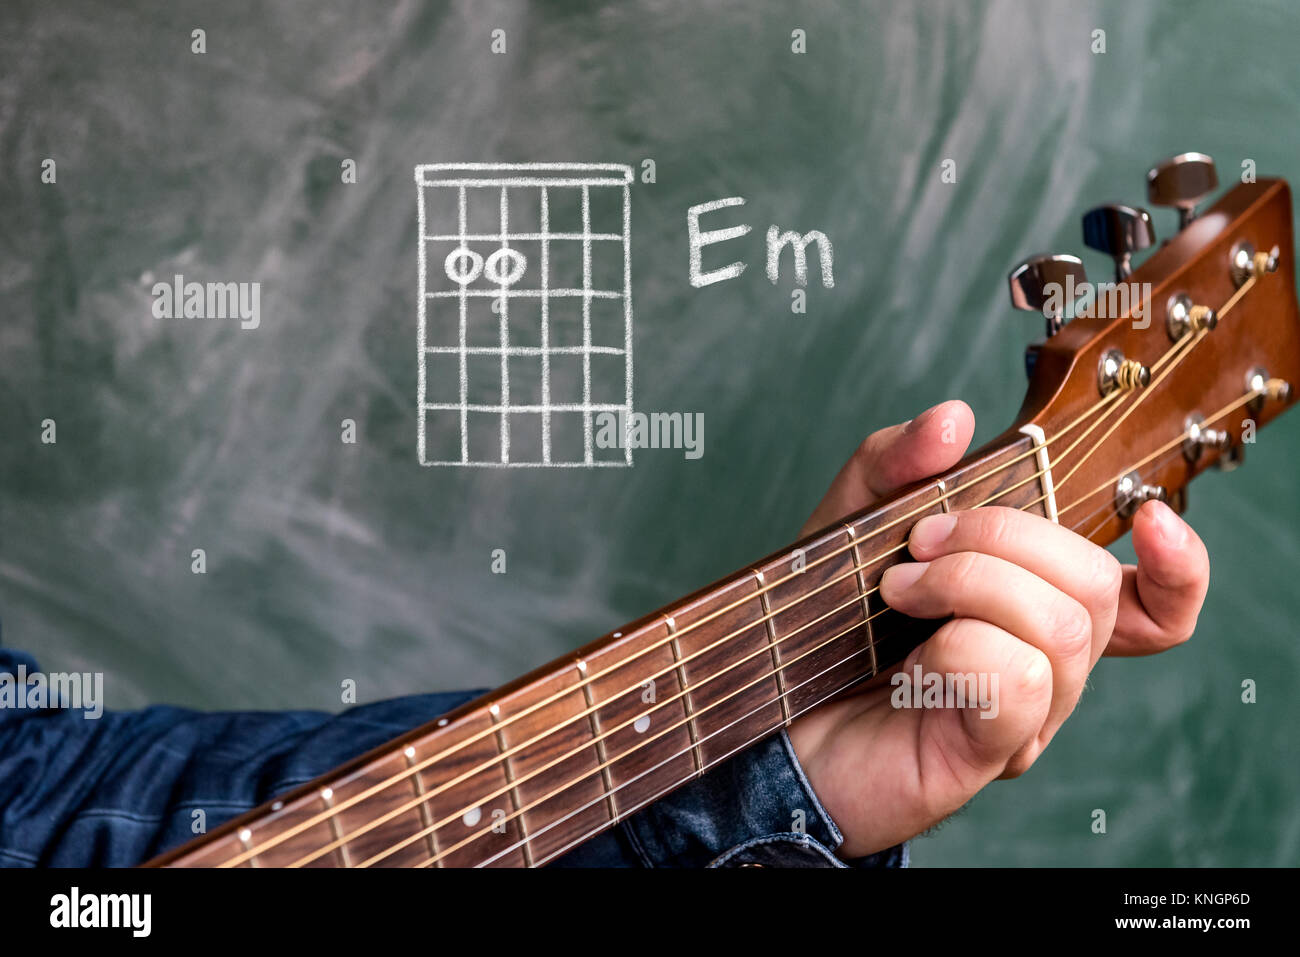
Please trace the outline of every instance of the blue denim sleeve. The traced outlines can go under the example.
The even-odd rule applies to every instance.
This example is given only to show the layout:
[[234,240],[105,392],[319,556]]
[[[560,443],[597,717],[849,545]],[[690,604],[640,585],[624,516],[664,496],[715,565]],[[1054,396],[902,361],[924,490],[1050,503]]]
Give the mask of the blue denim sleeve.
[[[0,863],[2,866],[132,866],[175,847],[475,697],[479,692],[415,695],[354,707],[338,715],[315,711],[206,713],[166,706],[88,716],[86,709],[29,706],[16,677],[40,673],[30,655],[0,649]],[[833,855],[841,836],[814,796],[783,733],[736,756],[559,859],[551,866],[848,866]],[[863,866],[906,866],[906,847],[902,845],[854,863]]]

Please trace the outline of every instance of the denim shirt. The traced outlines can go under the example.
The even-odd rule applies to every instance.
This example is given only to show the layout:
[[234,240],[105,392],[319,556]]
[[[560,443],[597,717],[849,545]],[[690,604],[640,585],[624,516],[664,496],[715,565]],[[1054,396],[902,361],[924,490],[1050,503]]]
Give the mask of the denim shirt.
[[[107,711],[90,720],[76,709],[0,707],[0,866],[133,866],[196,837],[195,822],[202,818],[205,832],[469,701],[481,692],[456,692],[402,697],[353,707],[339,714],[314,711],[250,712],[203,712],[159,705],[136,711]],[[559,858],[548,867],[650,867],[899,867],[908,864],[905,843],[849,863],[835,856],[843,837],[811,789],[784,730],[731,758]],[[38,672],[36,661],[24,653],[0,649],[0,673]]]

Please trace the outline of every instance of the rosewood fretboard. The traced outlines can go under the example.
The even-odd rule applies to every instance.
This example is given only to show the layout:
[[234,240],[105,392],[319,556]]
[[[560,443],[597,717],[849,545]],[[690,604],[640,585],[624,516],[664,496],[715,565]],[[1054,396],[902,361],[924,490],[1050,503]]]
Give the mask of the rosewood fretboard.
[[883,571],[906,555],[903,545],[914,523],[925,515],[994,503],[1049,514],[1047,490],[1031,438],[1011,432],[942,478],[912,488],[525,676],[153,862],[169,866],[534,866],[545,864],[726,758],[785,726],[794,717],[899,662],[938,626],[888,610],[875,590]]

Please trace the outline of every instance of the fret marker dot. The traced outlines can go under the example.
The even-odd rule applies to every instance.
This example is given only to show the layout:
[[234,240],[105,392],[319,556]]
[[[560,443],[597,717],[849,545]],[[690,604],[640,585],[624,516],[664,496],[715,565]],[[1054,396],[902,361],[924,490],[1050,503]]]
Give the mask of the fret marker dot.
[[281,810],[284,806],[283,801],[277,801],[271,805],[271,811],[277,811]]
[[482,817],[482,808],[476,807],[465,813],[462,818],[464,824],[468,827],[473,827],[478,824]]
[[614,638],[618,638],[622,637],[622,631],[618,631],[613,633],[612,637]]
[[448,724],[448,718],[443,718],[438,721],[438,726],[440,727],[444,726]]
[[643,715],[636,720],[633,725],[634,729],[637,733],[644,733],[650,726],[650,719],[648,715]]

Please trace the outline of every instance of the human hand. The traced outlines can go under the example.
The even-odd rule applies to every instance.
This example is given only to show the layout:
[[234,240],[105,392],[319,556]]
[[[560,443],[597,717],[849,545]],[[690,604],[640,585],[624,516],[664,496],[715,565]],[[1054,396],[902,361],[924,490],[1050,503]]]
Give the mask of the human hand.
[[[790,724],[789,737],[816,793],[846,838],[840,854],[854,858],[886,848],[929,828],[958,809],[993,779],[1019,776],[1032,765],[1074,709],[1090,671],[1101,655],[1143,655],[1170,648],[1190,638],[1208,587],[1209,555],[1195,532],[1168,506],[1151,500],[1136,512],[1132,532],[1138,565],[1122,565],[1109,552],[1050,520],[1014,509],[991,507],[926,517],[914,526],[909,543],[912,560],[891,567],[880,581],[880,596],[889,606],[918,619],[954,616],[892,672],[911,674],[918,663],[924,673],[997,675],[998,706],[982,714],[976,701],[964,708],[894,708],[887,679],[878,680],[861,693],[812,710]],[[950,400],[905,423],[869,435],[837,476],[804,530],[815,531],[907,484],[948,470],[963,456],[973,434],[974,416],[964,403]]]

